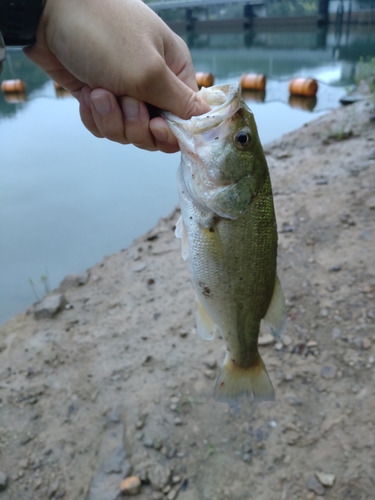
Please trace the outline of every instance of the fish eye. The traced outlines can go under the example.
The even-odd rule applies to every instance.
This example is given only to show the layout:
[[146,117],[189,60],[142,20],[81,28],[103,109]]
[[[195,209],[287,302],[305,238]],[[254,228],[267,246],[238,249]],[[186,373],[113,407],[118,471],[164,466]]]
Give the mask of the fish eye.
[[251,142],[251,136],[249,131],[245,129],[246,130],[241,130],[235,134],[234,140],[235,144],[239,149],[243,149],[247,147]]

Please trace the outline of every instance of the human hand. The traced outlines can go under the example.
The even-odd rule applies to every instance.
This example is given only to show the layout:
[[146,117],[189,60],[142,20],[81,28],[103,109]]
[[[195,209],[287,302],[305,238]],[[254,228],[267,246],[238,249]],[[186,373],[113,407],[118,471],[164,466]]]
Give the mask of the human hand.
[[132,143],[143,149],[173,152],[179,150],[177,142],[163,118],[151,117],[146,103],[174,114],[184,119],[207,112],[210,107],[198,96],[194,70],[189,51],[185,43],[149,8],[140,0],[53,0],[47,0],[36,37],[36,43],[24,49],[27,56],[46,71],[52,79],[70,91],[79,100],[81,119],[88,130],[98,137],[104,137],[123,144]]

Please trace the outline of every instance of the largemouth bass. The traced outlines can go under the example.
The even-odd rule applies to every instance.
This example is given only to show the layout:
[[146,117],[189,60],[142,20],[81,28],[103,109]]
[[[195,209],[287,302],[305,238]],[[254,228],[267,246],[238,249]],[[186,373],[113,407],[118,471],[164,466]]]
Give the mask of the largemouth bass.
[[225,360],[215,386],[215,399],[220,400],[232,400],[245,393],[253,395],[255,400],[274,400],[274,390],[265,366],[258,351],[258,339],[261,320],[265,320],[277,339],[282,335],[286,325],[284,297],[276,271],[277,245],[277,231],[271,184],[266,159],[259,139],[253,114],[241,98],[237,85],[222,85],[200,90],[201,95],[210,106],[212,111],[185,121],[166,112],[165,117],[172,131],[177,138],[181,149],[181,162],[177,175],[177,179],[182,215],[176,226],[176,236],[182,238],[182,257],[188,260],[192,279],[197,298],[197,310],[196,319],[198,332],[205,339],[212,339],[217,329],[225,341],[227,349]]

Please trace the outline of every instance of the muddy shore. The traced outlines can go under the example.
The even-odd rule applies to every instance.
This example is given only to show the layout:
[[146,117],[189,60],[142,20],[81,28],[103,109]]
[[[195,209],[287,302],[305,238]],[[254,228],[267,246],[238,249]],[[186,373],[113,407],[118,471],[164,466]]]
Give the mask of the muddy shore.
[[65,294],[59,312],[48,318],[48,311],[39,313],[32,308],[0,327],[0,500],[114,500],[119,497],[121,479],[137,475],[142,485],[134,498],[141,500],[303,500],[311,500],[324,494],[326,499],[349,500],[371,500],[375,495],[375,108],[371,96],[364,91],[363,99],[352,105],[338,109],[265,146],[273,186],[279,234],[279,276],[287,299],[288,327],[282,344],[264,337],[260,349],[276,391],[276,402],[255,405],[247,401],[233,407],[213,401],[213,385],[225,351],[223,340],[203,341],[196,332],[194,294],[173,228],[179,215],[178,208],[125,250],[106,257],[80,276],[69,276],[53,295]]

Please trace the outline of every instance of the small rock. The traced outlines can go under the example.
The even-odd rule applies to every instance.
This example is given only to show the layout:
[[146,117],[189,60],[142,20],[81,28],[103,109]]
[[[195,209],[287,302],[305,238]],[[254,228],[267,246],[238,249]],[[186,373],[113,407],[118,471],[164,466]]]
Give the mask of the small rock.
[[155,438],[154,440],[153,447],[156,450],[160,450],[163,446],[163,440],[159,438]]
[[375,209],[375,196],[373,196],[368,199],[367,199],[365,203],[367,207],[371,209]]
[[178,488],[174,488],[172,489],[171,489],[167,496],[167,500],[174,500],[176,499],[179,492],[179,490]]
[[275,157],[278,159],[283,159],[291,157],[293,155],[288,151],[282,151]]
[[150,448],[152,448],[154,445],[154,440],[151,438],[145,438],[143,443],[145,447]]
[[205,370],[204,373],[205,377],[206,377],[213,380],[214,379],[216,378],[216,374],[215,371],[211,370]]
[[316,479],[315,475],[309,475],[306,481],[307,488],[312,491],[317,495],[324,495],[325,491],[325,489],[323,485]]
[[301,399],[294,393],[287,393],[285,396],[286,401],[292,406],[301,406],[303,403]]
[[321,369],[321,376],[326,379],[333,379],[336,375],[337,371],[337,367],[334,365],[323,365]]
[[40,487],[43,483],[42,477],[41,479],[40,477],[36,479],[34,486],[34,490],[36,490],[40,488]]
[[250,462],[252,457],[253,456],[249,453],[245,453],[242,457],[243,461],[246,462]]
[[306,344],[307,347],[315,347],[317,346],[317,342],[313,340],[309,340]]
[[61,282],[59,286],[59,290],[63,292],[71,288],[82,286],[86,284],[90,276],[89,270],[79,274],[70,274],[65,277]]
[[154,491],[152,495],[152,500],[162,500],[164,499],[164,495],[163,493],[158,491]]
[[263,335],[258,338],[258,345],[263,346],[269,345],[274,343],[275,341],[274,337],[270,334],[269,335],[268,333]]
[[141,486],[141,481],[139,477],[137,476],[131,476],[121,481],[120,488],[122,495],[136,495],[139,493]]
[[328,180],[324,177],[319,177],[315,179],[315,184],[318,185],[326,185],[328,184]]
[[212,370],[216,368],[217,367],[217,363],[216,359],[212,358],[208,359],[209,360],[204,361],[204,363],[208,368]]
[[149,464],[146,460],[146,462],[141,462],[136,464],[133,470],[133,475],[139,477],[142,483],[147,483],[149,482],[148,475],[148,470]]
[[176,417],[174,420],[174,425],[179,426],[183,424],[183,422],[181,418],[180,417]]
[[49,489],[48,496],[49,498],[53,498],[58,490],[60,483],[59,484],[59,479],[56,479],[51,485]]
[[275,350],[280,351],[283,347],[283,346],[282,342],[277,342],[274,346]]
[[290,336],[286,335],[284,335],[282,339],[282,342],[284,346],[289,346],[292,342],[292,340]]
[[341,330],[339,328],[335,327],[332,332],[332,337],[333,339],[337,339],[341,337]]
[[144,270],[147,266],[146,263],[142,262],[140,262],[140,263],[134,266],[132,270],[135,272],[140,272]]
[[163,489],[164,490],[162,490],[164,494],[168,494],[169,493],[171,489],[171,485],[167,484]]
[[4,472],[0,471],[0,492],[5,490],[7,487],[8,481],[8,477]]
[[245,454],[250,453],[252,452],[252,448],[251,444],[247,441],[245,441],[242,446],[242,450]]
[[168,459],[172,459],[176,454],[177,453],[177,449],[172,447],[168,447],[167,451],[166,452],[166,456]]
[[144,424],[144,423],[143,419],[138,419],[136,423],[136,429],[140,430],[141,429],[143,428]]
[[172,484],[176,484],[180,483],[181,479],[181,477],[177,475],[174,475],[171,480]]
[[34,317],[38,320],[44,318],[51,318],[65,307],[68,303],[66,299],[64,294],[56,294],[50,295],[45,297],[34,305]]
[[362,349],[366,350],[371,348],[372,344],[371,340],[369,338],[365,337],[364,336],[361,343]]
[[315,472],[315,475],[319,482],[324,486],[333,486],[334,483],[336,478],[335,475],[327,473],[319,472]]
[[150,468],[148,472],[148,477],[153,488],[157,490],[162,490],[168,483],[171,475],[171,471],[169,467],[166,467],[161,465],[157,465]]
[[324,308],[322,310],[321,308],[320,315],[320,316],[325,317],[327,317],[329,313],[328,314],[328,309]]
[[329,268],[329,272],[337,272],[341,271],[342,267],[341,265],[337,264]]

